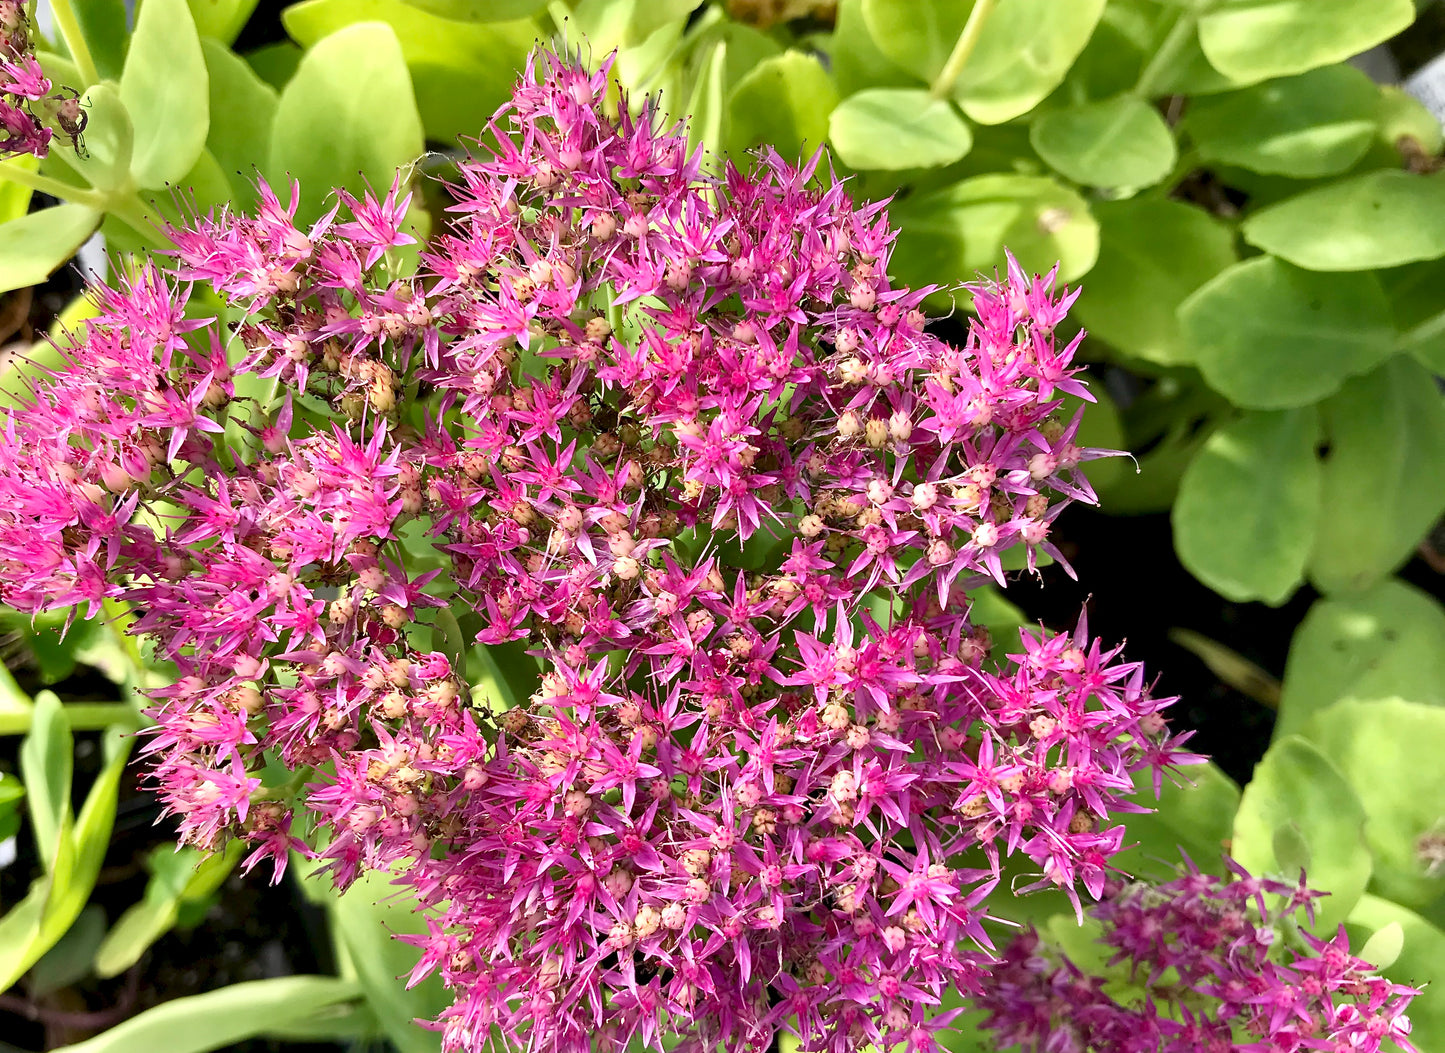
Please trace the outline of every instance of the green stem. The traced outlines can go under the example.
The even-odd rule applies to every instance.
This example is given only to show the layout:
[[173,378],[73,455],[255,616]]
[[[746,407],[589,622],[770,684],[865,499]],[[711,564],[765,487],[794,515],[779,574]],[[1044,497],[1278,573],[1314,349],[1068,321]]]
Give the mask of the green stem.
[[1398,346],[1403,349],[1413,348],[1445,333],[1445,311],[1441,311],[1407,330],[1399,337]]
[[105,207],[104,198],[94,190],[78,187],[31,171],[10,161],[0,161],[0,178],[28,187],[32,190],[64,200],[99,209]]
[[985,22],[998,0],[976,0],[964,26],[943,68],[930,87],[931,97],[941,100],[949,94],[980,39]]
[[1197,28],[1198,12],[1184,9],[1179,15],[1158,49],[1146,65],[1132,91],[1137,96],[1147,98],[1155,93],[1155,85],[1178,57],[1179,53],[1189,42]]
[[74,61],[84,83],[78,86],[71,86],[81,93],[101,79],[73,9],[69,0],[52,0],[52,9],[56,26]]
[[135,193],[108,195],[103,204],[105,210],[123,222],[141,236],[152,249],[164,249],[173,247],[173,243],[162,233],[158,224],[154,222],[139,196]]
[[[131,728],[141,727],[143,720],[135,706],[128,703],[119,702],[67,703],[63,705],[64,714],[73,731],[89,731],[102,730],[113,725],[121,725]],[[32,713],[7,710],[0,718],[0,735],[15,735],[29,733],[32,721]]]

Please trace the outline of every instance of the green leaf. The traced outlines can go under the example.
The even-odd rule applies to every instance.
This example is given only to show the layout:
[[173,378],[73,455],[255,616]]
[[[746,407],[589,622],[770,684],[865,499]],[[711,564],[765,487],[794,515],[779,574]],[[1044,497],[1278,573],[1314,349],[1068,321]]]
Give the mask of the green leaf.
[[48,950],[33,967],[28,984],[28,991],[32,998],[44,995],[77,982],[90,974],[93,959],[104,935],[106,927],[105,912],[99,905],[92,904],[85,907],[75,921],[55,945]]
[[257,6],[258,0],[187,0],[198,32],[204,40],[208,38],[229,46],[235,40]]
[[837,155],[852,168],[892,170],[934,167],[950,164],[964,156],[973,144],[970,129],[948,102],[932,98],[926,90],[909,88],[874,88],[849,96],[831,112],[828,134]]
[[1445,707],[1445,609],[1427,594],[1399,580],[1390,579],[1359,595],[1330,597],[1315,602],[1296,631],[1290,646],[1274,737],[1299,733],[1314,714],[1341,701],[1366,701],[1397,697],[1416,703]]
[[396,938],[397,934],[419,934],[427,932],[424,916],[414,910],[409,895],[390,883],[385,872],[372,871],[356,882],[343,894],[327,888],[313,888],[330,915],[333,936],[338,942],[339,956],[351,966],[377,1020],[400,1053],[433,1053],[440,1047],[437,1033],[420,1029],[412,1022],[417,1018],[433,1018],[451,1002],[436,973],[408,991],[403,980],[419,960],[418,948]]
[[59,833],[71,810],[70,798],[73,766],[73,739],[63,706],[54,692],[42,691],[36,696],[31,729],[20,749],[21,774],[27,790],[30,821],[37,852],[48,869],[56,856]]
[[250,209],[258,200],[254,184],[268,157],[278,99],[277,92],[233,51],[208,38],[203,38],[202,43],[209,78],[211,122],[207,140],[207,148],[226,175],[234,191],[238,210]]
[[1218,0],[1199,20],[1199,41],[1210,63],[1223,74],[1243,84],[1293,74],[1347,59],[1393,36],[1413,22],[1416,10],[1411,0]]
[[839,0],[834,30],[828,50],[831,68],[840,94],[849,95],[868,88],[881,87],[906,87],[917,83],[913,77],[881,51],[873,39],[865,19],[864,0]]
[[1252,781],[1245,787],[1234,822],[1231,855],[1254,876],[1276,875],[1292,881],[1299,878],[1298,872],[1285,874],[1275,854],[1276,830],[1290,827],[1307,848],[1311,866],[1306,876],[1310,887],[1331,893],[1317,903],[1317,931],[1330,933],[1348,914],[1365,889],[1371,873],[1370,855],[1363,838],[1367,813],[1347,780],[1322,752],[1302,738],[1291,736],[1274,743],[1254,770]]
[[1392,308],[1396,327],[1400,334],[1399,349],[1407,352],[1434,374],[1445,375],[1445,307],[1441,303],[1439,291],[1445,281],[1445,259],[1407,265],[1382,271],[1379,276]]
[[1247,242],[1300,266],[1315,271],[1351,271],[1393,266],[1445,256],[1445,175],[1422,176],[1396,170],[1382,170],[1366,173],[1280,202],[1249,217],[1241,227]]
[[1098,255],[1099,227],[1082,197],[1049,177],[997,174],[965,179],[941,191],[904,200],[891,210],[893,219],[903,228],[892,263],[900,278],[912,285],[943,284],[973,280],[980,273],[1004,266],[1004,247],[1010,248],[1026,270],[1043,273],[1059,262],[1061,281],[1073,281],[1089,271]]
[[[384,22],[393,28],[410,76],[412,90],[404,92],[392,73],[385,74],[401,102],[400,131],[411,136],[408,96],[413,93],[427,138],[450,145],[459,136],[474,137],[481,134],[493,113],[510,95],[514,81],[537,38],[537,26],[531,21],[493,21],[485,25],[455,22],[400,0],[308,0],[286,8],[281,19],[293,38],[310,48],[332,33],[359,22]],[[372,129],[379,127],[374,114],[365,114]]]
[[1359,160],[1374,139],[1378,126],[1379,94],[1373,82],[1361,71],[1347,65],[1334,65],[1222,95],[1192,100],[1183,123],[1202,160],[1235,165],[1259,172],[1309,178],[1339,174]]
[[829,131],[829,115],[838,101],[833,82],[817,58],[793,49],[761,62],[736,85],[729,101],[730,124],[729,149],[736,159],[744,151],[761,144],[772,145],[786,160],[793,160],[822,144]]
[[[71,0],[70,6],[77,20],[98,72],[103,79],[114,79],[121,74],[129,40],[126,0]],[[78,77],[63,83],[78,90],[82,88]]]
[[861,11],[864,24],[879,53],[925,82],[932,82],[942,70],[973,6],[973,0],[862,0]]
[[1104,10],[1107,0],[1074,0],[1062,5],[1052,0],[1001,0],[986,20],[977,45],[952,88],[966,115],[982,124],[998,124],[1026,114],[1058,86],[1085,47]]
[[1194,352],[1182,334],[1176,315],[1177,308],[1192,292],[1236,260],[1231,229],[1200,207],[1166,199],[1137,198],[1097,204],[1093,210],[1100,226],[1099,258],[1074,309],[1088,331],[1130,354],[1165,366],[1190,362]]
[[1380,897],[1367,893],[1360,898],[1345,922],[1353,945],[1394,925],[1400,926],[1402,939],[1398,956],[1383,968],[1383,974],[1392,981],[1425,989],[1410,1002],[1411,1041],[1421,1052],[1445,1049],[1445,932],[1414,912]]
[[135,182],[143,188],[160,189],[184,176],[193,167],[206,143],[210,123],[208,76],[197,30],[185,0],[146,0],[137,16],[136,27],[119,84],[120,97],[134,125],[135,143],[131,169]]
[[204,1053],[335,1013],[360,995],[357,983],[327,976],[289,976],[231,984],[218,990],[165,1002],[126,1020],[90,1040],[58,1048],[57,1053],[177,1053]]
[[119,189],[129,181],[134,147],[134,135],[130,117],[114,84],[102,83],[90,87],[82,98],[82,105],[88,114],[84,142],[84,154],[65,153],[65,161],[93,187],[107,191]]
[[699,6],[700,0],[580,0],[573,9],[571,17],[580,33],[589,43],[595,54],[603,55],[614,49],[627,49],[643,43],[660,30],[674,26],[681,27],[693,10]]
[[[0,176],[0,224],[22,217],[27,214],[33,193],[30,187]],[[10,165],[29,172],[35,172],[39,165],[39,159],[29,154],[17,156],[9,161]]]
[[1320,470],[1314,454],[1319,422],[1313,406],[1297,410],[1248,413],[1212,434],[1183,475],[1172,515],[1175,547],[1181,561],[1190,572],[1223,596],[1238,601],[1259,599],[1271,604],[1283,603],[1300,583],[1316,530],[1320,500]]
[[695,75],[692,93],[688,101],[687,144],[689,154],[700,145],[707,151],[703,164],[716,175],[721,171],[721,161],[716,151],[722,140],[722,128],[726,113],[728,54],[728,41],[720,38],[706,50],[705,57]]
[[1380,141],[1398,156],[1398,146],[1401,139],[1407,137],[1413,139],[1428,156],[1438,155],[1445,143],[1445,132],[1439,119],[1421,102],[1397,86],[1380,84],[1377,88],[1377,121]]
[[1364,833],[1373,857],[1372,891],[1413,909],[1422,909],[1445,893],[1445,873],[1428,873],[1429,861],[1421,858],[1419,843],[1425,835],[1441,833],[1445,810],[1445,766],[1439,762],[1440,743],[1445,742],[1445,708],[1392,699],[1341,702],[1315,714],[1302,733],[1332,761],[1353,787],[1370,819]]
[[249,52],[243,56],[247,63],[263,81],[280,91],[296,73],[304,54],[304,50],[288,39],[266,45]]
[[0,842],[7,841],[18,833],[21,823],[22,802],[25,794],[24,787],[18,778],[7,773],[0,773]]
[[1337,390],[1346,378],[1375,368],[1395,351],[1395,336],[1388,303],[1376,277],[1370,274],[1327,274],[1300,270],[1272,257],[1256,257],[1232,266],[1192,294],[1179,308],[1178,317],[1183,335],[1208,383],[1240,407],[1268,409],[1306,405]]
[[1177,160],[1177,149],[1171,132],[1156,108],[1134,95],[1124,94],[1105,100],[1044,112],[1031,124],[1030,141],[1038,155],[1056,170],[1077,183],[1101,187],[1142,187],[1152,185],[1167,176]]
[[1322,419],[1329,452],[1323,461],[1321,514],[1315,547],[1308,566],[1311,581],[1323,592],[1356,591],[1372,586],[1411,557],[1420,542],[1445,512],[1445,400],[1429,372],[1413,360],[1401,357],[1363,377],[1352,380],[1322,406]]
[[296,73],[282,92],[273,129],[270,167],[272,179],[285,172],[300,181],[302,199],[297,220],[307,223],[320,215],[331,188],[342,187],[358,196],[369,185],[381,193],[391,185],[398,169],[419,157],[424,147],[422,128],[401,46],[393,29],[385,23],[366,22],[345,27],[325,37],[307,52]]
[[150,863],[152,873],[144,898],[127,909],[105,935],[95,955],[94,969],[99,977],[106,978],[121,974],[137,961],[148,947],[177,924],[182,906],[203,903],[223,883],[243,854],[243,841],[232,841],[223,852],[208,854],[187,846],[176,850],[162,845],[152,852]]
[[38,211],[0,225],[0,292],[42,284],[56,269],[69,260],[94,231],[101,218],[101,212],[83,205],[68,203]]
[[1236,783],[1213,763],[1189,766],[1164,778],[1157,804],[1154,800],[1150,773],[1142,772],[1135,776],[1135,799],[1139,804],[1152,805],[1156,811],[1127,817],[1125,843],[1138,842],[1112,860],[1127,873],[1146,878],[1166,880],[1177,875],[1182,848],[1204,872],[1219,873],[1242,793]]
[[531,17],[547,5],[547,0],[408,0],[409,5],[442,18],[465,22],[496,23]]

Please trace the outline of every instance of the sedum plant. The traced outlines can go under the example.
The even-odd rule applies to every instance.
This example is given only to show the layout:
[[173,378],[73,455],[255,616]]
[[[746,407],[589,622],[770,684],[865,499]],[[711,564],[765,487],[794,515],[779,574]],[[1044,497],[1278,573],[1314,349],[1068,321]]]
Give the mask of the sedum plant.
[[[1322,895],[1304,884],[1305,834],[1269,823],[1270,857],[1217,878],[1193,868],[1147,891],[1117,880],[1137,783],[1161,794],[1190,755],[1138,667],[1087,634],[1027,630],[996,649],[988,629],[988,586],[1050,554],[1056,516],[1095,495],[1079,464],[1109,452],[1082,446],[1063,396],[1088,400],[1064,318],[1075,298],[1017,265],[969,287],[973,318],[958,345],[929,333],[921,306],[935,288],[890,280],[894,232],[881,205],[855,206],[818,156],[798,170],[770,149],[710,177],[686,131],[614,97],[610,70],[540,52],[451,187],[453,220],[408,259],[407,189],[336,195],[317,220],[297,220],[304,193],[259,187],[255,213],[213,212],[166,231],[174,252],[93,293],[97,315],[9,418],[0,445],[0,597],[23,612],[126,610],[129,633],[177,668],[173,684],[148,690],[147,773],[190,844],[212,852],[239,841],[244,866],[282,871],[294,851],[342,887],[381,874],[401,886],[424,921],[411,980],[439,972],[455,996],[436,1022],[446,1049],[734,1045],[760,1049],[786,1029],[807,1049],[930,1048],[952,1041],[969,1004],[1007,1041],[1069,1049],[1124,1030],[1158,1049],[1413,1049],[1405,1008],[1415,989],[1381,978],[1332,931],[1313,937],[1290,919]],[[987,928],[1030,888],[1061,896],[1134,966],[1040,957],[1032,935],[996,951]],[[1136,984],[1133,998],[1103,991],[1113,978]],[[1041,1031],[1041,1012],[1078,1020]]]

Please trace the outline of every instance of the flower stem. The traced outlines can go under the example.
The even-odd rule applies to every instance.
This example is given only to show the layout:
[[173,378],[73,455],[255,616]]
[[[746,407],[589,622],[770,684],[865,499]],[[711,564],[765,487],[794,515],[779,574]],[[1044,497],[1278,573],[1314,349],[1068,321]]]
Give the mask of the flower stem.
[[96,208],[104,208],[103,197],[93,190],[72,185],[31,171],[22,166],[9,161],[0,161],[0,178],[28,187],[34,191],[46,194],[56,198]]
[[[138,728],[144,722],[135,706],[124,702],[88,702],[84,703],[65,703],[62,710],[72,731],[89,731],[102,730],[113,725],[123,725],[129,728]],[[32,722],[32,713],[7,710],[0,717],[0,735],[16,735],[28,733]]]
[[69,0],[52,0],[51,6],[56,26],[80,73],[83,84],[74,87],[81,93],[101,79],[73,9]]
[[944,66],[930,87],[930,93],[933,98],[940,99],[948,95],[979,41],[985,21],[996,5],[997,0],[977,0]]
[[1143,69],[1132,93],[1146,99],[1156,92],[1155,85],[1175,62],[1180,52],[1188,43],[1197,28],[1198,14],[1191,10],[1182,10],[1160,46]]

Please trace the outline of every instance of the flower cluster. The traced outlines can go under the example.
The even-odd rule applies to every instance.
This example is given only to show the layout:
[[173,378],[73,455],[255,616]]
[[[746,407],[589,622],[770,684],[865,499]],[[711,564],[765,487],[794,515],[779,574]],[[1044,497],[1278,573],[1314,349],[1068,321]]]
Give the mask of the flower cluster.
[[[1114,950],[1109,966],[1127,965],[1127,978],[1107,985],[1105,977],[1089,975],[1066,957],[1046,952],[1036,932],[1015,938],[989,972],[978,1005],[990,1014],[981,1027],[994,1033],[1000,1048],[1018,1048],[1028,1053],[1082,1053],[1091,1049],[1124,1053],[1294,1053],[1309,1049],[1334,1053],[1377,1053],[1386,1042],[1413,1053],[1406,1007],[1417,991],[1379,977],[1371,964],[1351,954],[1343,927],[1328,941],[1293,927],[1291,918],[1302,911],[1313,920],[1312,901],[1322,894],[1304,886],[1253,877],[1231,860],[1225,878],[1204,874],[1190,864],[1180,878],[1161,886],[1127,885],[1111,877],[1104,898],[1090,913],[1103,926],[1102,942]],[[1296,941],[1282,961],[1287,937]]]
[[[309,227],[266,187],[255,216],[213,215],[171,232],[177,259],[96,292],[99,314],[0,437],[0,599],[25,610],[122,603],[180,678],[154,694],[151,775],[188,841],[208,847],[239,835],[279,872],[291,847],[317,854],[342,886],[367,869],[392,872],[430,916],[416,977],[438,970],[458,995],[439,1023],[448,1049],[479,1049],[499,1033],[520,1049],[583,1051],[596,1039],[762,1049],[786,1025],[811,1049],[852,1050],[867,1042],[929,1050],[955,1014],[939,1009],[944,989],[979,987],[984,899],[1012,855],[1046,887],[1102,893],[1137,777],[1189,762],[1139,667],[1077,632],[1027,632],[1005,660],[970,616],[969,589],[1005,577],[1006,552],[1032,570],[1066,504],[1094,498],[1078,464],[1105,451],[1081,449],[1062,395],[1088,397],[1056,332],[1073,298],[1017,267],[972,289],[975,316],[960,347],[925,331],[921,291],[893,287],[886,274],[892,234],[881,205],[853,206],[841,185],[769,155],[710,180],[681,132],[658,129],[652,111],[609,113],[607,73],[541,54],[492,125],[486,154],[458,165],[453,220],[408,267],[407,194],[348,196]],[[276,761],[310,784],[294,795],[262,779]]]
[[[24,6],[21,0],[0,0],[0,158],[23,153],[43,157],[48,153],[52,132],[34,112],[34,105],[46,100],[52,86],[34,55],[34,44]],[[73,100],[68,100],[78,115],[80,106]]]

